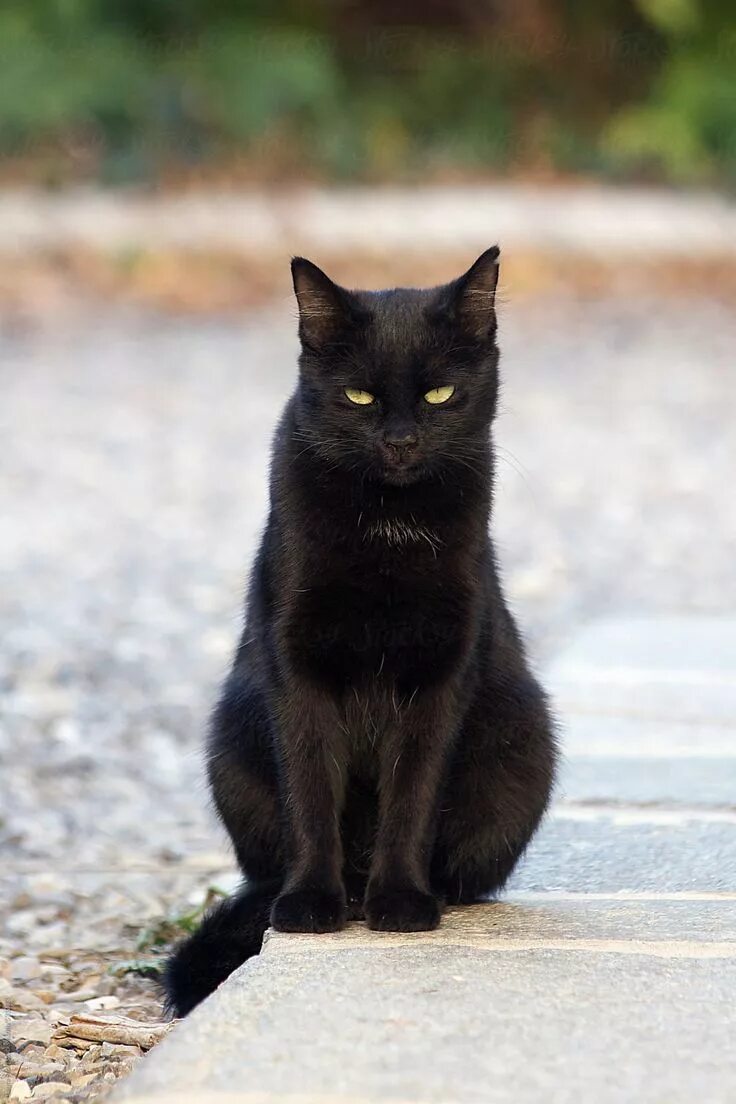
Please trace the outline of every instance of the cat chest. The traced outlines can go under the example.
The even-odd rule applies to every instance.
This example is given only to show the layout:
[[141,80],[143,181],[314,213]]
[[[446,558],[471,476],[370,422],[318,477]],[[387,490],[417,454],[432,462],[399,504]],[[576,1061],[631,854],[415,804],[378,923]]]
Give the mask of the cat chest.
[[380,586],[369,587],[347,584],[315,584],[296,594],[287,615],[285,628],[291,662],[313,680],[346,686],[362,684],[375,678],[412,686],[423,685],[443,675],[464,652],[472,603],[466,589],[448,581],[440,585],[400,585],[386,578]]

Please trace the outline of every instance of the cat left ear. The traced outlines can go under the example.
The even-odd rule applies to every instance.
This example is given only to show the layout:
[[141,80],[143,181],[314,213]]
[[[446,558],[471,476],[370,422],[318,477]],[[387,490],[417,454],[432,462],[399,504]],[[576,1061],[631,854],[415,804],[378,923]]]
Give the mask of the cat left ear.
[[484,252],[465,273],[449,286],[451,308],[456,321],[461,328],[479,340],[487,339],[495,333],[496,327],[495,296],[498,279],[500,250],[498,246],[493,246]]
[[291,263],[292,278],[299,309],[299,336],[305,346],[316,350],[335,339],[340,330],[350,321],[352,311],[349,293],[331,280],[319,267],[305,258],[295,256]]

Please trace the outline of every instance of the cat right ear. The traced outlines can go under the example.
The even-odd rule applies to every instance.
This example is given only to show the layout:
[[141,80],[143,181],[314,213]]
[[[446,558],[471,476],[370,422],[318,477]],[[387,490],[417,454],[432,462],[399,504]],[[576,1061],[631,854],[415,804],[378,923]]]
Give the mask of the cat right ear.
[[302,344],[307,348],[316,351],[335,340],[341,331],[351,320],[354,313],[350,299],[350,293],[336,284],[316,265],[305,258],[295,256],[291,263],[292,278],[299,309],[299,334]]
[[452,320],[457,327],[477,340],[484,341],[492,338],[496,329],[495,296],[499,271],[499,246],[494,246],[484,251],[463,275],[441,290],[443,296],[439,306],[439,312]]

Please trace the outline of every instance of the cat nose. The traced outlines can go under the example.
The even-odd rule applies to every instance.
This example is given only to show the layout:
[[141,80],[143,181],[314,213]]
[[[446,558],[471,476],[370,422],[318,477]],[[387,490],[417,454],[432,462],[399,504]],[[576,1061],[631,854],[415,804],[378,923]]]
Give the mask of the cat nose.
[[386,430],[380,442],[379,447],[385,463],[391,466],[403,466],[413,460],[415,456],[415,451],[419,440],[418,435],[411,427],[403,426],[396,426]]
[[404,429],[396,431],[386,431],[384,434],[384,443],[391,448],[407,452],[412,450],[418,444],[418,436],[414,431]]

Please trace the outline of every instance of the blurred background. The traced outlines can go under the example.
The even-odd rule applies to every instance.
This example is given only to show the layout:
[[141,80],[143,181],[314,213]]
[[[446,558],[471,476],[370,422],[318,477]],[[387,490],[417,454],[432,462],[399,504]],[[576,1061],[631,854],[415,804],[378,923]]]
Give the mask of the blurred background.
[[133,1053],[56,1053],[51,1042],[55,1021],[77,1007],[154,1019],[161,1015],[154,981],[163,948],[196,921],[206,895],[233,884],[232,862],[208,811],[199,753],[206,716],[238,631],[243,580],[265,515],[269,435],[295,379],[296,335],[287,261],[302,251],[350,286],[430,284],[454,278],[495,240],[503,247],[499,315],[503,381],[495,528],[507,589],[541,670],[584,623],[606,615],[722,614],[736,611],[735,379],[736,303],[736,36],[732,6],[723,0],[571,0],[257,3],[222,0],[5,0],[0,7],[0,637],[0,879],[0,989],[22,1035],[0,1049],[23,1056],[23,1069],[69,1079],[70,1092],[99,1092],[134,1061]]
[[8,177],[55,186],[81,181],[183,185],[210,181],[369,180],[447,180],[521,173],[547,179],[586,174],[685,183],[730,183],[736,175],[736,104],[732,90],[736,40],[732,5],[723,0],[598,0],[582,5],[567,0],[383,2],[327,0],[279,4],[234,0],[5,0],[0,15],[0,140]]

